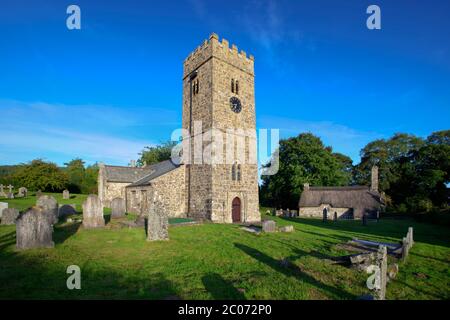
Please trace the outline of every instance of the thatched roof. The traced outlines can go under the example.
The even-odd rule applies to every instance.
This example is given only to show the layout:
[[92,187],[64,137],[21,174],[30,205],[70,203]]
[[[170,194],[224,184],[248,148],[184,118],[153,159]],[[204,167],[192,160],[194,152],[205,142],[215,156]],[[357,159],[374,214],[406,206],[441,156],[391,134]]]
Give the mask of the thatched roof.
[[152,165],[147,167],[148,168],[152,170],[147,174],[147,175],[136,181],[127,187],[133,187],[140,186],[149,185],[152,180],[175,169],[179,167],[179,165],[174,164],[171,160],[167,160]]
[[106,181],[110,182],[114,182],[131,183],[138,180],[147,175],[151,172],[150,167],[134,167],[116,166],[104,165],[104,174]]
[[383,203],[381,196],[378,192],[369,190],[371,189],[366,186],[351,186],[349,187],[310,187],[305,189],[302,193],[299,202],[299,207],[317,207],[323,204],[328,204],[336,208],[349,208],[372,209],[378,209]]

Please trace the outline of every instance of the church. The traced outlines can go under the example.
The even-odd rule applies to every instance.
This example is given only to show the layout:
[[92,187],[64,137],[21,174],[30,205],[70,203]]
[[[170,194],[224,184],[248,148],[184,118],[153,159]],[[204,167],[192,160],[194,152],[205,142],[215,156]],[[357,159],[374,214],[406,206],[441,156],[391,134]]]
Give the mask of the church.
[[[218,35],[214,33],[186,58],[183,65],[182,104],[182,128],[186,133],[188,146],[193,147],[198,137],[210,132],[216,132],[214,139],[200,139],[200,147],[211,148],[211,141],[224,137],[223,141],[215,144],[212,153],[217,152],[217,148],[223,149],[223,153],[230,157],[232,161],[211,162],[203,161],[193,152],[184,155],[184,161],[179,162],[171,160],[141,167],[131,166],[114,166],[101,164],[98,179],[98,194],[104,206],[109,207],[112,200],[117,197],[125,199],[128,213],[146,214],[154,194],[158,195],[169,217],[182,217],[206,220],[221,223],[252,222],[260,222],[258,187],[258,169],[257,162],[248,160],[256,156],[256,132],[254,78],[254,58],[243,50],[239,51],[236,45],[230,45],[226,39],[219,40]],[[252,130],[255,135],[241,135]],[[241,144],[245,150],[242,158]]]

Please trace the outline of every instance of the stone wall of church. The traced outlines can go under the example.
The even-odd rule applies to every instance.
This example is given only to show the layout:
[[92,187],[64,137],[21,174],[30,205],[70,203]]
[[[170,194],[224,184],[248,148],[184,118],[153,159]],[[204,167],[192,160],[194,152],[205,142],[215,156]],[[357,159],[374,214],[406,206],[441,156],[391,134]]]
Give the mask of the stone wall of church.
[[130,184],[130,183],[107,182],[106,182],[104,182],[103,185],[103,195],[102,202],[105,207],[110,207],[111,202],[114,198],[119,197],[125,199],[126,195],[126,186]]
[[180,167],[152,180],[150,186],[132,187],[126,188],[127,198],[126,197],[127,207],[127,212],[139,214],[141,210],[145,211],[148,207],[148,201],[152,201],[155,190],[160,197],[165,209],[168,213],[169,217],[185,217],[185,188],[184,184],[185,174],[185,166],[180,166]]
[[302,217],[320,218],[321,220],[323,217],[323,212],[324,208],[328,208],[328,219],[332,219],[334,218],[334,214],[336,211],[338,219],[344,219],[348,218],[353,215],[353,210],[350,208],[335,208],[331,206],[326,204],[323,204],[317,207],[300,207],[299,210],[299,216]]

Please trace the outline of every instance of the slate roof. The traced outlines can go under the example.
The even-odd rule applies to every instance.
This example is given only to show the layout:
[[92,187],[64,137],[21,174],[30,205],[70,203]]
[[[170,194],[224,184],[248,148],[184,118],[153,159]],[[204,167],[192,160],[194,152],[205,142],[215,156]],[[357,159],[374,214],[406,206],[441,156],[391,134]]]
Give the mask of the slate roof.
[[142,178],[150,173],[150,167],[144,167],[146,168],[138,167],[132,167],[116,166],[104,165],[104,171],[105,177],[108,182],[114,182],[131,183]]
[[380,193],[370,190],[370,188],[366,186],[351,186],[349,187],[310,187],[302,192],[299,202],[299,207],[317,207],[323,204],[328,204],[336,208],[353,208],[376,209],[380,207],[383,203]]
[[149,185],[152,180],[175,169],[179,167],[180,166],[175,164],[170,160],[166,160],[161,162],[145,167],[150,169],[151,171],[145,175],[146,176],[140,178],[140,179],[129,185],[126,187],[132,187]]

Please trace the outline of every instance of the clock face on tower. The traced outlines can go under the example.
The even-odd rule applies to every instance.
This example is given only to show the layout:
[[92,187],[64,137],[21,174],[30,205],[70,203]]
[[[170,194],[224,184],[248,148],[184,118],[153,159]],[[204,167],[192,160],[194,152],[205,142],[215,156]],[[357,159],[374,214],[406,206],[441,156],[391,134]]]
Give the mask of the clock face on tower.
[[230,104],[231,110],[236,113],[237,113],[241,112],[242,108],[242,106],[240,100],[236,97],[231,97],[230,100]]

